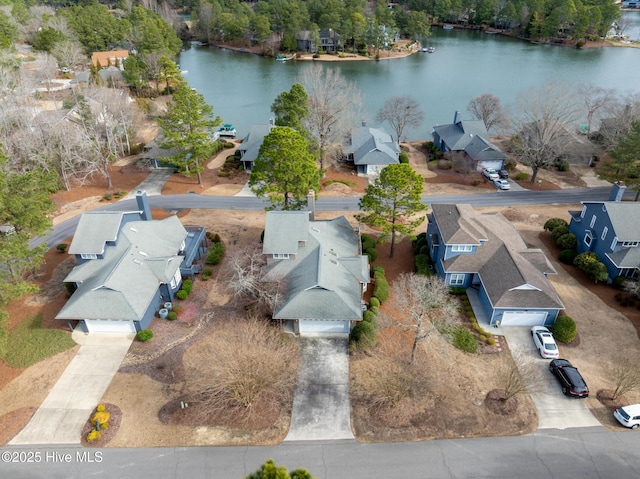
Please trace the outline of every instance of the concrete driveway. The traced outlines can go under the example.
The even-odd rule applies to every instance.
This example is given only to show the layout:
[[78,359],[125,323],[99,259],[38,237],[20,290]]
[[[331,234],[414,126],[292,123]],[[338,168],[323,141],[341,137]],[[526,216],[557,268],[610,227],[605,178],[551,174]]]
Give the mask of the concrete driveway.
[[284,441],[331,440],[355,440],[350,425],[349,374],[348,351],[348,337],[335,336],[301,337],[301,353],[297,375],[290,429]]
[[135,335],[122,333],[97,333],[91,334],[75,331],[72,337],[81,346],[76,354],[39,408],[22,431],[13,438],[9,444],[14,445],[55,444],[80,444],[82,430],[92,411],[98,404],[125,356]]
[[[503,327],[504,336],[513,354],[520,353],[533,361],[535,366],[540,368],[539,375],[537,379],[538,383],[533,385],[531,397],[537,409],[539,418],[539,429],[562,429],[601,426],[600,422],[592,415],[584,400],[569,398],[563,395],[558,380],[548,369],[550,360],[541,358],[532,340],[529,327]],[[562,348],[560,344],[560,351],[562,355]]]

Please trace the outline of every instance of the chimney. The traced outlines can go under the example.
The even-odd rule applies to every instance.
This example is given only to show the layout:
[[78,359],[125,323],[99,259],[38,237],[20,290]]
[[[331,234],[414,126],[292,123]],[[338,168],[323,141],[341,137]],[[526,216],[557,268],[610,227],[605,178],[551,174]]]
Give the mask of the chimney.
[[366,119],[362,119],[361,124],[362,127],[366,127],[367,126],[367,122]]
[[453,123],[456,124],[460,122],[461,120],[461,114],[459,110],[456,110],[454,114],[454,118]]
[[275,119],[272,117],[270,117],[269,121],[269,125],[271,128],[275,126]]
[[626,186],[623,181],[618,181],[613,184],[610,194],[609,201],[619,202],[622,201],[626,188]]
[[315,191],[313,190],[309,190],[307,196],[307,209],[309,212],[309,219],[312,221],[316,220],[315,219]]
[[152,220],[151,211],[148,200],[147,195],[145,190],[136,190],[136,202],[139,210],[141,214],[142,220]]

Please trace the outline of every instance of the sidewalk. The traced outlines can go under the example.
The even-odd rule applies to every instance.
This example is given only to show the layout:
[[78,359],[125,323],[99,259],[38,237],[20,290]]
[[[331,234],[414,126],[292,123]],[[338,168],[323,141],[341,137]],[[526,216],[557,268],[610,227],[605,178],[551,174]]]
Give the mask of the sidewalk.
[[114,333],[90,334],[74,331],[72,337],[81,346],[45,400],[22,431],[8,443],[12,445],[53,444],[80,444],[82,430],[92,411],[97,406],[128,351],[134,337],[133,334]]

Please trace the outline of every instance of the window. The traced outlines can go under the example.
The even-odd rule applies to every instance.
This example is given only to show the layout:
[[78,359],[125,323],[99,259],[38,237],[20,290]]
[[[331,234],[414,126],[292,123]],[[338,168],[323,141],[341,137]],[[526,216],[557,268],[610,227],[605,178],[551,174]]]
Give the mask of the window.
[[451,274],[450,279],[450,285],[462,285],[464,284],[465,276],[464,274]]
[[181,279],[181,273],[179,269],[178,269],[174,275],[170,283],[170,286],[172,290],[177,288]]
[[580,215],[581,218],[585,218],[584,217],[586,213],[586,206],[583,206],[583,208]]
[[614,237],[611,244],[611,251],[614,251],[617,244],[617,237]]
[[608,227],[605,226],[602,232],[601,236],[601,240],[605,240],[606,236],[608,232]]
[[97,259],[97,254],[81,254],[81,258],[84,259]]
[[593,228],[596,222],[597,217],[595,216],[597,215],[593,215],[590,223],[590,227]]
[[279,254],[275,253],[272,255],[273,259],[289,259],[289,254]]
[[593,238],[592,237],[589,231],[585,235],[584,239],[584,243],[588,246],[590,246]]
[[452,252],[469,252],[473,251],[473,246],[471,245],[453,245],[452,248]]
[[637,247],[640,243],[637,241],[626,241],[622,243],[623,248],[624,247]]

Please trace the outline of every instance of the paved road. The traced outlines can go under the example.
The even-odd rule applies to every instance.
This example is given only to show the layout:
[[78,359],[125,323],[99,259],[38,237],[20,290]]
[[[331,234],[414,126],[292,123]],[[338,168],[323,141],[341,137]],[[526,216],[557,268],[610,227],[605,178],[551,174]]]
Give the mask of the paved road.
[[[425,196],[421,198],[425,204],[446,203],[469,203],[476,207],[491,206],[562,204],[578,203],[587,200],[596,201],[609,199],[610,187],[598,187],[579,189],[540,191],[501,191],[479,194]],[[178,210],[190,208],[201,209],[261,210],[268,206],[267,200],[254,197],[241,197],[209,196],[193,194],[174,195],[150,196],[149,201],[151,208],[163,208],[169,210]],[[347,197],[321,197],[316,202],[316,210],[321,211],[354,211],[359,209],[359,198]],[[33,240],[32,247],[45,241],[52,247],[74,234],[79,218],[75,217],[56,226],[49,235]],[[137,209],[135,200],[123,200],[116,203],[112,203],[100,209],[111,211],[133,210]],[[625,198],[632,199],[634,193],[628,190]]]
[[431,441],[407,443],[362,444],[342,441],[315,443],[293,442],[271,447],[210,447],[131,449],[102,449],[67,447],[8,447],[0,449],[0,458],[26,462],[29,456],[20,453],[39,453],[40,463],[0,462],[0,478],[142,478],[190,478],[241,479],[257,469],[261,463],[270,458],[290,469],[305,467],[318,479],[447,479],[451,478],[566,479],[637,479],[640,475],[640,433],[633,431],[608,432],[602,427],[562,430],[548,430],[525,436]]

